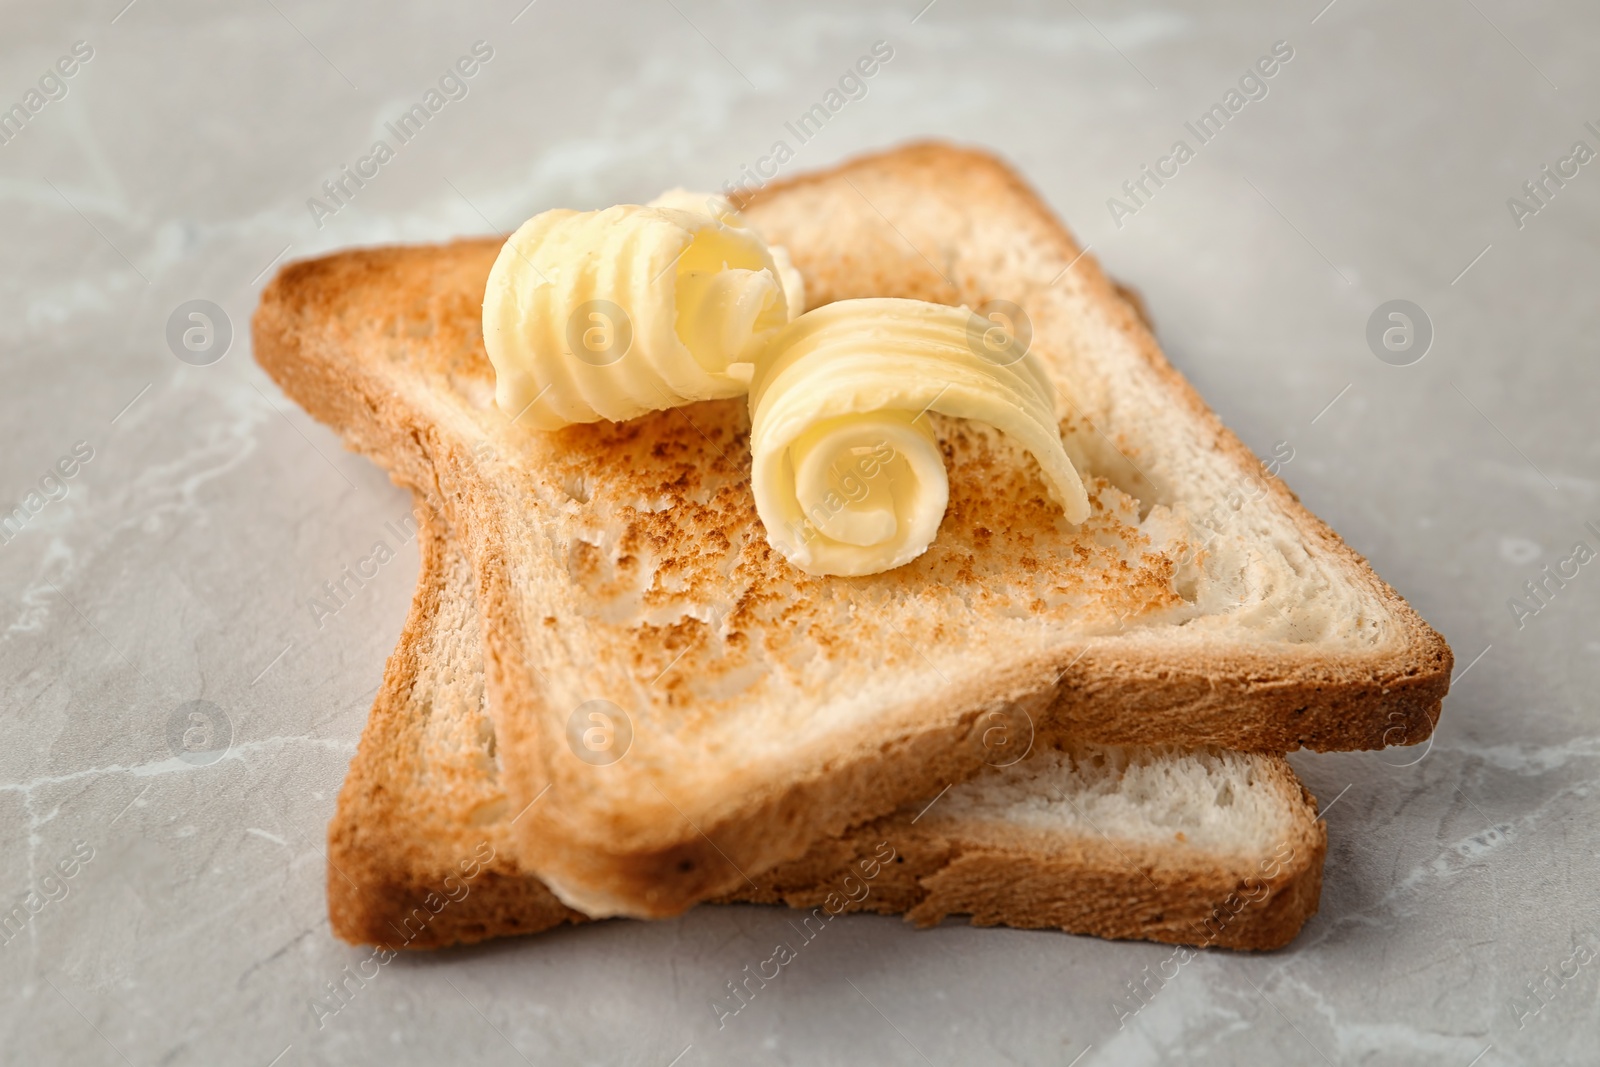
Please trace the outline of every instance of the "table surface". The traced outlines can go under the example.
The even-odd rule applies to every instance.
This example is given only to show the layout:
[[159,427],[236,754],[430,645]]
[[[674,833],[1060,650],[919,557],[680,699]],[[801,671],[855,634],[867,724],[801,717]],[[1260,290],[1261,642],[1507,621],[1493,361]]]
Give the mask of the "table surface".
[[[1600,680],[1600,567],[1513,611],[1526,582],[1600,538],[1595,290],[1600,172],[1574,144],[1600,149],[1599,8],[1578,4],[1312,2],[1143,5],[818,4],[757,6],[674,0],[614,8],[564,2],[332,5],[117,1],[11,8],[0,54],[0,107],[21,102],[28,120],[0,149],[1,504],[44,502],[0,552],[0,906],[37,905],[0,953],[0,1060],[14,1064],[857,1063],[1521,1063],[1593,1062],[1599,1037],[1595,689]],[[849,917],[720,1032],[709,1004],[785,927],[777,909],[711,906],[666,923],[613,922],[392,963],[321,1026],[311,1001],[365,953],[331,939],[324,904],[324,827],[413,588],[414,543],[334,617],[318,620],[306,601],[409,508],[403,493],[285,398],[250,359],[247,318],[276,263],[346,246],[504,230],[545,207],[635,202],[671,185],[717,187],[789,140],[788,174],[923,135],[988,146],[1013,161],[1113,272],[1143,290],[1168,355],[1254,450],[1294,449],[1283,476],[1453,643],[1457,677],[1431,748],[1293,758],[1326,807],[1330,843],[1321,910],[1287,951],[1201,955],[1121,1025],[1113,1005],[1167,947],[951,924],[921,933],[891,917]],[[493,52],[455,98],[336,213],[307,205],[480,40]],[[174,358],[167,321],[188,300],[219,304],[234,335],[223,359],[200,367]],[[1379,360],[1366,335],[1373,312],[1395,298],[1415,302],[1434,331],[1425,358]],[[880,40],[894,54],[817,136],[799,145],[786,128]],[[1279,42],[1293,54],[1203,146],[1185,131]],[[205,700],[232,747],[208,765],[179,759],[187,702]],[[1130,202],[1121,188],[1183,138],[1197,151],[1156,193]]]

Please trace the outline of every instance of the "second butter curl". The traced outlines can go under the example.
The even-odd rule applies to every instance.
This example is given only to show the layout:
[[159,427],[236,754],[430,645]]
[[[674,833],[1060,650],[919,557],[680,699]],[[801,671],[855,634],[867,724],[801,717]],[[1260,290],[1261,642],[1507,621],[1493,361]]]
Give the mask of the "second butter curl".
[[1086,490],[1062,446],[1047,377],[1031,353],[999,361],[977,342],[987,324],[965,309],[906,299],[841,300],[800,316],[775,338],[758,364],[751,396],[752,493],[770,543],[794,565],[813,574],[864,575],[895,568],[922,554],[931,545],[946,509],[949,488],[942,453],[927,416],[931,412],[989,423],[1025,447],[1037,460],[1051,496],[1071,523],[1081,523],[1090,513]]

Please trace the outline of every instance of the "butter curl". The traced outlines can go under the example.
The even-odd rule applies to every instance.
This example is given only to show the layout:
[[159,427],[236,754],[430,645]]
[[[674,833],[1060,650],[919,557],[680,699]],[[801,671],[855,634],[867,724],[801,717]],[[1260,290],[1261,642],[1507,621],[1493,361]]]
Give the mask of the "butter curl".
[[740,396],[747,391],[755,357],[803,297],[791,291],[798,278],[733,211],[719,212],[716,199],[678,192],[668,195],[661,206],[624,205],[590,213],[553,209],[528,220],[503,246],[490,273],[483,304],[484,344],[496,372],[496,401],[502,412],[519,424],[542,430],[604,419],[618,421],[694,401]]
[[899,299],[860,299],[835,302],[798,317],[771,340],[757,366],[750,395],[753,496],[771,544],[795,566],[812,574],[865,575],[898,567],[924,553],[934,539],[949,499],[943,456],[926,415],[929,411],[988,423],[1019,442],[1037,459],[1049,493],[1069,522],[1080,523],[1090,514],[1086,491],[1061,443],[1048,378],[1030,353],[1005,364],[982,355],[974,341],[987,325],[965,309]]

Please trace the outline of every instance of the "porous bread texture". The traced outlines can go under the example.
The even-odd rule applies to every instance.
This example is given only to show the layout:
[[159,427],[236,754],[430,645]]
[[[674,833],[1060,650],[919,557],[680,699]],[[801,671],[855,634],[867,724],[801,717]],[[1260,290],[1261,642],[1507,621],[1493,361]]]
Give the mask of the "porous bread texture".
[[1146,749],[1076,744],[1064,750],[1043,749],[1010,768],[991,768],[937,796],[813,846],[807,856],[760,876],[760,890],[742,891],[739,899],[782,901],[799,908],[831,907],[844,890],[861,893],[840,871],[860,882],[886,844],[897,850],[895,865],[854,904],[861,909],[902,914],[924,927],[952,915],[966,915],[974,925],[1007,925],[1195,945],[1263,949],[1285,946],[1318,908],[1326,843],[1325,825],[1316,819],[1315,804],[1282,757],[1211,750]]
[[564,906],[541,882],[524,874],[512,857],[511,822],[484,686],[482,633],[471,565],[446,542],[433,511],[423,504],[417,508],[421,562],[419,581],[401,637],[385,668],[384,677],[344,783],[328,833],[328,900],[331,929],[344,940],[395,948],[429,948],[539,930],[586,917]]
[[[853,579],[807,577],[769,548],[746,485],[748,416],[741,400],[719,401],[542,435],[513,426],[493,406],[493,380],[482,347],[477,305],[498,241],[350,252],[286,266],[264,294],[255,321],[256,357],[286,392],[409,485],[436,498],[472,561],[486,622],[487,685],[508,800],[518,810],[544,795],[518,823],[513,847],[567,903],[593,914],[670,915],[804,853],[813,842],[975,773],[987,759],[980,717],[995,708],[1030,717],[1039,732],[1107,744],[1181,743],[1261,751],[1374,747],[1427,736],[1448,683],[1449,648],[1348,548],[1260,467],[1162,358],[1136,315],[1017,178],[988,155],[917,145],[769,189],[746,208],[749,221],[790,251],[817,303],[849,296],[904,296],[979,306],[993,298],[1024,303],[1033,322],[1033,346],[1060,389],[1064,438],[1087,476],[1093,513],[1080,528],[1067,527],[1025,455],[982,425],[938,422],[950,474],[950,510],[927,554],[894,572]],[[632,747],[620,762],[598,768],[575,758],[566,738],[569,715],[590,699],[613,700],[632,721]],[[1196,523],[1229,488],[1253,493],[1210,539]]]
[[1260,783],[1277,765],[1264,756],[1217,750],[1184,750],[1166,746],[1147,748],[1107,748],[1096,745],[1041,750],[1009,774],[991,769],[952,788],[936,808],[939,819],[996,824],[1043,832],[1104,833],[1124,841],[1163,846],[1174,841],[1213,854],[1243,856],[1267,854],[1292,832],[1293,811],[1282,804],[1282,797]]
[[[1317,907],[1325,841],[1311,801],[1280,756],[1079,746],[1067,751],[1041,750],[1008,768],[992,768],[940,795],[816,845],[804,856],[728,897],[811,908],[813,925],[844,909],[902,913],[923,926],[960,913],[981,922],[1234,948],[1273,948],[1289,942]],[[399,645],[390,660],[329,829],[328,897],[332,930],[346,941],[404,949],[432,948],[588,921],[564,904],[514,858],[510,822],[483,682],[482,645],[472,568],[426,504],[418,508],[421,577]]]

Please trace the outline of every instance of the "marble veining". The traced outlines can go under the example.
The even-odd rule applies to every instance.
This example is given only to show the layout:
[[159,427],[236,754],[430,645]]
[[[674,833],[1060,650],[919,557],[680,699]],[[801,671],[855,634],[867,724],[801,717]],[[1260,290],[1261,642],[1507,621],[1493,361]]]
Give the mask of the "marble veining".
[[[1526,182],[1582,140],[1600,149],[1600,78],[1584,45],[1600,28],[1590,6],[1325,4],[925,4],[569,4],[246,6],[122,0],[13,9],[0,48],[0,102],[50,98],[0,144],[0,512],[42,497],[0,549],[0,909],[24,914],[0,946],[0,1062],[111,1064],[595,1063],[1442,1064],[1591,1064],[1600,1041],[1600,836],[1596,830],[1600,582],[1585,565],[1526,612],[1527,582],[1600,524],[1594,290],[1600,187],[1585,165],[1528,212]],[[1453,642],[1457,677],[1432,747],[1291,757],[1326,811],[1330,842],[1321,910],[1290,949],[1263,955],[1200,954],[1126,1016],[1115,1007],[1170,948],[953,924],[920,933],[888,917],[845,917],[722,1029],[711,1006],[744,963],[768,955],[788,916],[758,907],[701,908],[668,923],[615,922],[382,964],[327,1013],[314,1006],[370,953],[332,940],[325,915],[325,826],[414,585],[415,541],[392,534],[407,497],[287,400],[250,360],[248,320],[258,292],[281,262],[348,246],[509,230],[537,209],[642,200],[671,185],[719,188],[788,137],[786,175],[922,135],[986,145],[1011,159],[1112,271],[1142,289],[1169,356],[1258,454],[1293,447],[1284,478]],[[337,212],[312,208],[330,181],[480,40],[494,57]],[[1124,185],[1281,40],[1294,59],[1158,190],[1131,205]],[[785,127],[878,40],[895,55],[822,130],[798,144]],[[210,300],[233,333],[220,359],[180,361],[168,339],[169,317],[187,301]],[[1369,317],[1396,298],[1422,308],[1434,335],[1422,359],[1383,358],[1369,341]],[[383,538],[395,554],[336,614],[309,608],[321,585]],[[94,51],[62,85],[39,80],[79,41]],[[93,453],[69,478],[45,480],[76,447]]]

